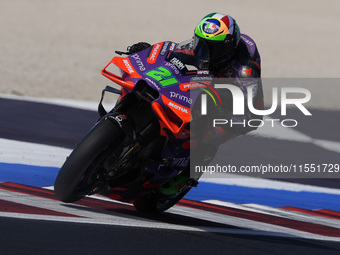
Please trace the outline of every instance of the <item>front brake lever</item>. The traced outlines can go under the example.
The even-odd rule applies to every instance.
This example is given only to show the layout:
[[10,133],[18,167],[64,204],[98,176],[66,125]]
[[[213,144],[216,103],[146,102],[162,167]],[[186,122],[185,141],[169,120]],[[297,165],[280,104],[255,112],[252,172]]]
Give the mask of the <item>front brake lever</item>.
[[117,51],[114,52],[117,54],[122,55],[126,54],[124,55],[129,55],[132,53],[127,52]]

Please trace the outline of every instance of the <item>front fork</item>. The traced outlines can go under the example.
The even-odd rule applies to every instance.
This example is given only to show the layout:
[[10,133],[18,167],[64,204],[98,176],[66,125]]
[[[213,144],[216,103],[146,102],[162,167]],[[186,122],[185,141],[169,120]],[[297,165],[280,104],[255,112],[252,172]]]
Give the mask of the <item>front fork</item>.
[[[123,131],[125,138],[119,147],[109,156],[107,158],[103,164],[105,171],[107,174],[109,179],[113,180],[123,175],[129,174],[133,170],[140,169],[142,172],[141,161],[148,157],[152,150],[154,143],[157,143],[157,139],[159,136],[159,128],[157,120],[152,121],[136,134],[135,127],[133,121],[125,114],[117,112],[113,112],[105,115],[102,119],[105,121],[111,121]],[[144,174],[141,172],[136,178]]]

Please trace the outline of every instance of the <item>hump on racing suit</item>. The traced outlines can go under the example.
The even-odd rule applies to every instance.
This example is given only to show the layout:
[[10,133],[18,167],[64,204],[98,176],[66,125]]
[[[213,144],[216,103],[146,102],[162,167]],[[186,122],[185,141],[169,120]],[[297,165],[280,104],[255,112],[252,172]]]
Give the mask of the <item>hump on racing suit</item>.
[[244,34],[240,34],[240,41],[237,50],[237,58],[240,62],[241,63],[248,67],[253,69],[256,75],[257,74],[259,78],[260,77],[261,71],[261,62],[260,55],[258,51],[257,47],[253,39],[248,36]]
[[241,124],[236,124],[232,126],[226,125],[220,126],[226,131],[234,135],[240,135],[245,134],[258,128],[253,125],[251,126],[247,124],[250,119],[255,119],[262,120],[263,116],[259,116],[254,114],[249,110],[247,102],[247,88],[252,87],[252,93],[253,105],[256,110],[264,110],[263,93],[261,78],[261,61],[259,52],[253,39],[244,34],[241,34],[239,43],[237,47],[234,59],[229,62],[224,64],[223,67],[213,72],[214,76],[220,78],[228,78],[228,81],[232,80],[234,85],[240,88],[243,92],[245,105],[244,110],[245,110],[244,115],[233,115],[232,111],[233,99],[230,91],[223,89],[219,89],[218,93],[222,99],[222,101],[225,105],[223,107],[224,113],[224,117],[229,120],[229,123],[243,123]]

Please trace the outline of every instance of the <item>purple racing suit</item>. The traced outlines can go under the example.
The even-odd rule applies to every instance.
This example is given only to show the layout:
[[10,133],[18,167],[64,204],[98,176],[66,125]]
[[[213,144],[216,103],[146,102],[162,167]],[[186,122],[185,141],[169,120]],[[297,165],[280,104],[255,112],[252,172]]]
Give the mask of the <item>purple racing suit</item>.
[[222,99],[223,104],[227,104],[222,107],[224,112],[224,118],[229,120],[229,125],[221,128],[234,135],[240,135],[245,134],[257,128],[256,125],[248,125],[248,121],[252,119],[262,120],[262,116],[255,115],[248,109],[247,100],[248,95],[247,88],[251,86],[253,107],[258,110],[263,110],[264,106],[263,97],[263,91],[261,79],[261,63],[260,56],[255,43],[250,37],[244,34],[241,34],[239,44],[238,44],[234,58],[216,71],[213,71],[213,75],[218,78],[227,78],[228,82],[232,80],[234,85],[241,89],[243,93],[245,105],[244,110],[244,115],[233,115],[232,106],[233,99],[230,93],[224,89],[219,89],[218,92]]
[[[196,120],[196,125],[192,125],[192,132],[198,136],[205,136],[204,140],[211,144],[219,145],[231,138],[247,133],[258,128],[255,124],[249,125],[249,120],[254,120],[261,121],[263,117],[253,114],[248,107],[248,93],[247,88],[250,87],[252,93],[251,97],[253,107],[258,110],[263,110],[264,106],[263,97],[263,92],[261,78],[261,63],[260,56],[255,43],[248,35],[241,34],[239,42],[233,57],[227,60],[220,60],[217,64],[209,65],[209,70],[215,79],[213,83],[220,84],[230,84],[235,86],[242,91],[244,99],[244,114],[240,115],[235,115],[233,109],[233,96],[230,90],[222,88],[216,89],[216,91],[222,104],[217,108],[216,105],[217,98],[208,97],[207,104],[208,111],[210,116],[205,117],[200,114],[201,102],[199,98],[194,104],[198,109],[192,111],[194,116],[193,119]],[[212,119],[223,119],[227,124],[212,126]],[[193,54],[188,43],[184,46],[183,53],[189,55]]]

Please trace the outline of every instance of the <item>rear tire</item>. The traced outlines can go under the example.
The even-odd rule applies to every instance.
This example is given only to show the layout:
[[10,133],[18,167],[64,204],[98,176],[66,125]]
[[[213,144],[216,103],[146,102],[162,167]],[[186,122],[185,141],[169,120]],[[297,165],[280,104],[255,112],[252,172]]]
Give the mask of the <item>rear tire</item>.
[[108,148],[117,147],[121,144],[125,136],[118,126],[109,120],[101,121],[95,126],[90,131],[80,142],[63,164],[55,181],[54,188],[55,193],[58,199],[67,203],[71,203],[79,200],[92,191],[98,181],[94,177],[94,176],[103,154]]

